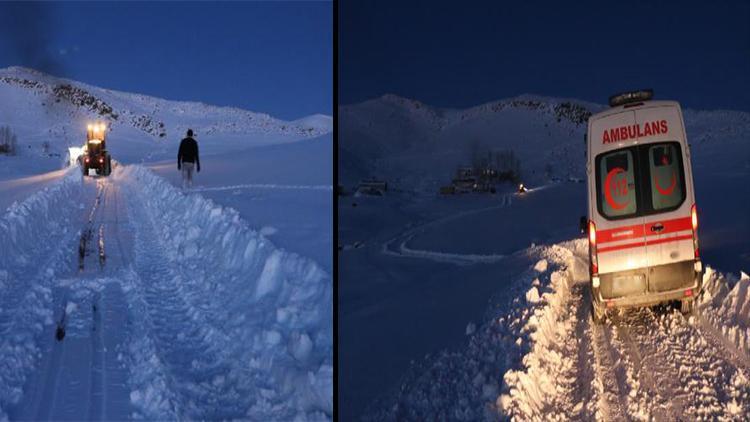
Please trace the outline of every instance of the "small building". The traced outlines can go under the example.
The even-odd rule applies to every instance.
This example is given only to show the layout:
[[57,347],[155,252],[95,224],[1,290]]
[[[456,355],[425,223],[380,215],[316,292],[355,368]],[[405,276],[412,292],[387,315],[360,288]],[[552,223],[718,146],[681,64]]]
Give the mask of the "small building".
[[497,180],[498,172],[493,168],[489,166],[476,169],[472,167],[459,167],[456,171],[455,177],[452,180],[452,185],[455,193],[482,192],[487,192],[494,193]]
[[460,167],[456,170],[455,179],[471,178],[476,176],[475,172],[473,167]]
[[454,188],[455,193],[466,193],[473,192],[477,186],[477,182],[476,178],[472,177],[466,177],[462,178],[456,178],[452,180],[452,184]]

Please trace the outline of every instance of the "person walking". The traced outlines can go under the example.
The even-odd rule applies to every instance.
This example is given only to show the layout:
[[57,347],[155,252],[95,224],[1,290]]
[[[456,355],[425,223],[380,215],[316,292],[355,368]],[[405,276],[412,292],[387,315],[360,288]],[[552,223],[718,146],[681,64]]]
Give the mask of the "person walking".
[[178,170],[182,170],[182,186],[184,190],[187,187],[192,187],[193,169],[200,173],[200,165],[198,147],[197,141],[194,138],[194,134],[192,129],[188,129],[186,138],[182,139],[178,153]]

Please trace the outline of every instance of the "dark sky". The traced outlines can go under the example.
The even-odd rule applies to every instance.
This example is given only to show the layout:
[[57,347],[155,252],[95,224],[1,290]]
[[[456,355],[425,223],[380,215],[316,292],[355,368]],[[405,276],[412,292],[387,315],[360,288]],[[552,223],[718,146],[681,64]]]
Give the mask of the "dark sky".
[[393,93],[443,107],[466,107],[524,93],[577,98],[605,104],[609,95],[619,91],[653,87],[656,98],[677,100],[689,108],[750,110],[750,1],[695,2],[590,1],[408,1],[340,0],[339,100],[343,104],[358,102],[387,93]]
[[0,3],[0,66],[21,65],[38,68],[55,74],[106,88],[152,95],[168,99],[201,101],[210,104],[235,106],[287,119],[294,119],[315,113],[332,114],[333,8],[332,2],[153,2],[64,2],[59,3]]

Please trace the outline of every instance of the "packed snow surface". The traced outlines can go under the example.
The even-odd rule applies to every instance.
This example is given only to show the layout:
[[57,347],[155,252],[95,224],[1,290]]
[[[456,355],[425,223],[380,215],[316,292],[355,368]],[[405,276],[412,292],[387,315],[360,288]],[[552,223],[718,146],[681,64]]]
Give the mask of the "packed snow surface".
[[[0,413],[4,418],[121,417],[155,419],[326,419],[332,416],[332,287],[330,274],[313,261],[279,249],[258,232],[247,226],[234,210],[225,208],[195,194],[185,194],[141,166],[118,166],[111,179],[82,179],[79,171],[72,169],[64,178],[9,209],[0,220],[2,317],[2,365],[0,371]],[[75,373],[56,373],[52,362],[72,364],[73,353],[82,344],[92,350],[89,372],[111,360],[111,376],[121,377],[129,391],[117,391],[111,384],[90,382],[89,388],[100,388],[103,394],[119,392],[126,400],[110,403],[104,398],[72,397],[55,386],[76,377]],[[108,254],[106,263],[79,270],[73,257],[81,234],[77,227],[84,226],[91,215],[93,227],[103,227],[98,238]],[[86,414],[78,414],[63,406],[62,397],[89,401]],[[122,310],[111,324],[96,315],[110,306]],[[52,333],[62,323],[68,332],[64,341],[56,342]],[[39,398],[52,399],[51,408],[43,411]],[[99,330],[105,332],[101,338],[88,333]],[[107,340],[115,345],[112,351],[103,346]],[[79,356],[84,363],[88,355]]]

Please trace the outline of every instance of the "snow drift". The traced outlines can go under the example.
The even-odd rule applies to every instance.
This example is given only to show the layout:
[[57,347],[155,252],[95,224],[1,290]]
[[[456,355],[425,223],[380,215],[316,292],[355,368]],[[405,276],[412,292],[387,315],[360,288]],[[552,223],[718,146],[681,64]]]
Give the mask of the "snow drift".
[[[149,221],[153,224],[137,227],[137,233],[153,229],[160,243],[159,253],[174,265],[164,276],[174,278],[176,293],[187,304],[189,317],[200,322],[200,334],[231,367],[227,378],[236,380],[238,391],[247,391],[251,396],[237,399],[248,404],[247,417],[255,419],[332,418],[332,281],[330,276],[311,260],[277,248],[262,235],[248,227],[234,210],[219,206],[199,195],[184,193],[141,166],[128,166],[114,174],[116,178],[123,181],[125,191],[138,206],[130,209],[134,221]],[[168,397],[152,399],[159,386],[150,385],[148,377],[139,377],[144,384],[131,397],[146,417],[169,417]]]
[[37,339],[47,325],[53,323],[51,289],[56,272],[63,269],[70,260],[62,259],[68,251],[75,250],[73,245],[77,242],[78,215],[80,211],[77,199],[83,194],[80,171],[71,171],[58,181],[32,195],[22,202],[12,204],[0,220],[0,356],[0,420],[7,418],[7,408],[20,400],[25,382],[34,366],[40,351]]

